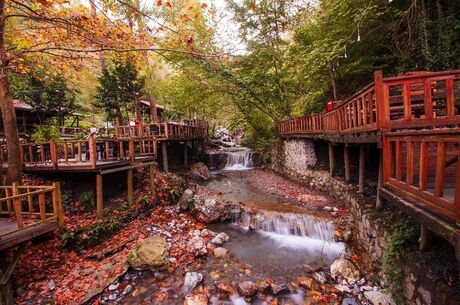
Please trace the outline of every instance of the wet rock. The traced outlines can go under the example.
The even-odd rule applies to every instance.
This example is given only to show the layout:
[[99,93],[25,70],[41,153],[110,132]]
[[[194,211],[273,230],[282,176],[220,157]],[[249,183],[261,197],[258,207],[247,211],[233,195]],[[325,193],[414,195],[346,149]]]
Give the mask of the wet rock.
[[128,262],[131,267],[138,270],[145,270],[149,269],[153,271],[165,270],[169,267],[168,254],[168,245],[164,237],[156,236],[152,236],[142,241],[131,253],[128,258]]
[[369,300],[372,305],[396,305],[396,304],[391,297],[385,290],[380,290],[382,291],[368,291],[364,292],[364,294],[365,298]]
[[347,231],[343,234],[345,235],[343,236],[345,241],[347,242],[351,241],[353,237],[353,233],[351,231]]
[[352,292],[352,288],[351,290],[347,285],[341,285],[339,284],[334,287],[339,291],[343,293],[350,293]]
[[185,276],[184,281],[183,289],[185,294],[188,295],[194,288],[200,284],[203,279],[203,275],[201,273],[195,272],[187,272]]
[[206,244],[203,239],[199,236],[195,236],[188,242],[187,247],[188,252],[189,252],[196,256],[202,256],[207,254],[207,249]]
[[257,291],[257,285],[254,283],[249,281],[245,281],[247,282],[238,283],[236,287],[239,293],[239,294],[245,297],[250,297],[254,295]]
[[189,189],[187,189],[182,195],[179,200],[177,204],[180,208],[182,210],[187,210],[189,209],[191,204],[193,204],[193,191]]
[[233,204],[224,200],[216,195],[203,194],[199,194],[194,196],[194,206],[191,210],[192,215],[197,219],[202,222],[207,223],[212,223],[218,221],[223,221],[231,219],[232,212],[232,208]]
[[203,293],[199,293],[201,294],[190,295],[185,298],[184,305],[207,305],[208,303],[208,297]]
[[217,245],[221,245],[229,240],[229,236],[224,232],[222,232],[218,234],[211,240],[211,243]]
[[321,284],[323,284],[327,282],[327,279],[324,272],[320,271],[322,272],[315,272],[313,275],[314,279]]
[[233,295],[234,294],[234,290],[232,286],[230,284],[226,283],[221,283],[219,284],[218,284],[217,288],[219,292],[227,296]]
[[215,248],[213,254],[214,252],[214,255],[218,258],[222,258],[226,256],[227,256],[228,252],[228,250],[227,249],[222,247],[217,247],[219,248]]
[[48,287],[50,291],[52,291],[56,288],[56,284],[55,284],[54,280],[51,279],[48,283]]
[[124,295],[125,295],[131,292],[133,288],[134,287],[130,284],[128,284],[124,289],[122,293]]
[[262,293],[266,294],[271,290],[271,286],[269,282],[265,281],[260,281],[257,283],[258,289],[258,291]]
[[194,177],[203,179],[204,180],[208,180],[209,178],[209,170],[205,164],[201,162],[200,162],[193,164],[191,167],[190,172]]
[[109,291],[113,291],[117,289],[119,287],[120,283],[116,282],[118,283],[116,283],[109,285],[108,289]]
[[214,236],[215,234],[214,232],[205,228],[205,229],[202,230],[200,236],[203,237],[207,237]]
[[310,290],[315,290],[316,283],[315,279],[305,276],[303,276],[298,278],[298,282],[299,286],[305,289]]
[[337,278],[338,276],[342,276],[349,282],[354,282],[358,280],[360,275],[359,271],[351,261],[343,258],[340,258],[333,262],[333,263],[330,267],[330,269],[332,277]]
[[273,284],[272,286],[272,290],[274,295],[278,295],[278,294],[290,292],[290,290],[288,286],[284,284]]
[[358,305],[358,302],[353,298],[344,298],[341,305]]

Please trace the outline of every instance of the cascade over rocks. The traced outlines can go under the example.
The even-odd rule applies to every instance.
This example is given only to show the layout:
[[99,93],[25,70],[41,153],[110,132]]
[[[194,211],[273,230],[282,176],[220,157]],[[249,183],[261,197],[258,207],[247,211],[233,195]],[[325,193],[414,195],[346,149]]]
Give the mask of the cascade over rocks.
[[131,267],[138,270],[145,270],[149,269],[153,271],[161,271],[165,270],[169,267],[168,252],[168,245],[164,237],[157,236],[152,236],[142,241],[131,253],[128,258],[128,262]]
[[190,172],[193,177],[198,178],[205,180],[208,180],[209,178],[209,170],[207,166],[203,163],[201,162],[200,162],[193,164],[191,167]]

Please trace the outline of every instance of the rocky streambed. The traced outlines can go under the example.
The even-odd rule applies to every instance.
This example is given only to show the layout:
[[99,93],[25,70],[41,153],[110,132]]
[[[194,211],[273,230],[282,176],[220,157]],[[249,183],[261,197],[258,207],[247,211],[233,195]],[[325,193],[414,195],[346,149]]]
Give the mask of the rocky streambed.
[[[271,173],[258,170],[254,171],[224,172],[212,173],[208,180],[201,170],[200,177],[184,194],[175,209],[178,214],[189,214],[200,223],[190,227],[189,220],[169,222],[168,226],[160,227],[152,224],[150,228],[151,237],[145,240],[146,248],[141,245],[130,255],[130,263],[133,268],[121,279],[109,286],[101,300],[102,303],[133,304],[235,305],[264,304],[271,305],[338,304],[342,305],[367,304],[394,304],[386,293],[384,282],[367,274],[363,265],[363,257],[351,250],[353,238],[351,218],[346,208],[325,195],[311,192],[299,186],[292,185]],[[154,246],[149,251],[149,244]]]

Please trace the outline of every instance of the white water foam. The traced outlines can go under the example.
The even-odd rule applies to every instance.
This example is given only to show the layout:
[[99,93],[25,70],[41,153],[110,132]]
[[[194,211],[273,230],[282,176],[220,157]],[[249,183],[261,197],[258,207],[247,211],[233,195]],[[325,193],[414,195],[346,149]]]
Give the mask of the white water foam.
[[252,152],[248,150],[241,150],[243,151],[238,151],[228,152],[227,157],[227,162],[225,167],[224,170],[244,170],[253,168],[253,162],[252,160],[253,152]]

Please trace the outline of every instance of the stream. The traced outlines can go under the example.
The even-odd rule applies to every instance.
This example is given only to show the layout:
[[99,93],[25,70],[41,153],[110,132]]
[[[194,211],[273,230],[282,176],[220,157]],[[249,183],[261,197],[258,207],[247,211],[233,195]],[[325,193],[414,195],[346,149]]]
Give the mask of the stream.
[[[247,280],[257,284],[268,280],[277,285],[280,290],[277,294],[278,303],[270,303],[262,298],[256,297],[250,301],[236,293],[226,300],[220,300],[217,296],[211,297],[208,304],[219,305],[249,305],[276,304],[297,305],[310,304],[311,296],[306,295],[301,288],[287,289],[287,285],[297,281],[297,277],[315,273],[324,274],[321,270],[328,270],[330,265],[346,251],[345,243],[334,241],[335,225],[330,213],[319,210],[313,210],[302,207],[298,202],[276,195],[268,189],[264,192],[251,186],[247,178],[253,166],[250,151],[241,150],[234,152],[230,152],[225,169],[212,171],[210,179],[200,184],[211,191],[220,193],[226,200],[240,203],[244,208],[232,214],[232,221],[209,224],[206,228],[217,233],[224,232],[231,238],[223,245],[230,253],[221,259],[209,254],[198,267],[191,270],[202,273],[205,287],[211,287],[217,283],[240,283]],[[182,274],[175,274],[163,280],[158,274],[146,274],[139,277],[136,281],[136,287],[142,287],[140,296],[123,298],[117,302],[120,304],[157,304],[180,305],[184,304],[181,288]],[[164,300],[158,303],[158,294],[159,289],[165,293]],[[152,301],[154,297],[157,301]]]

